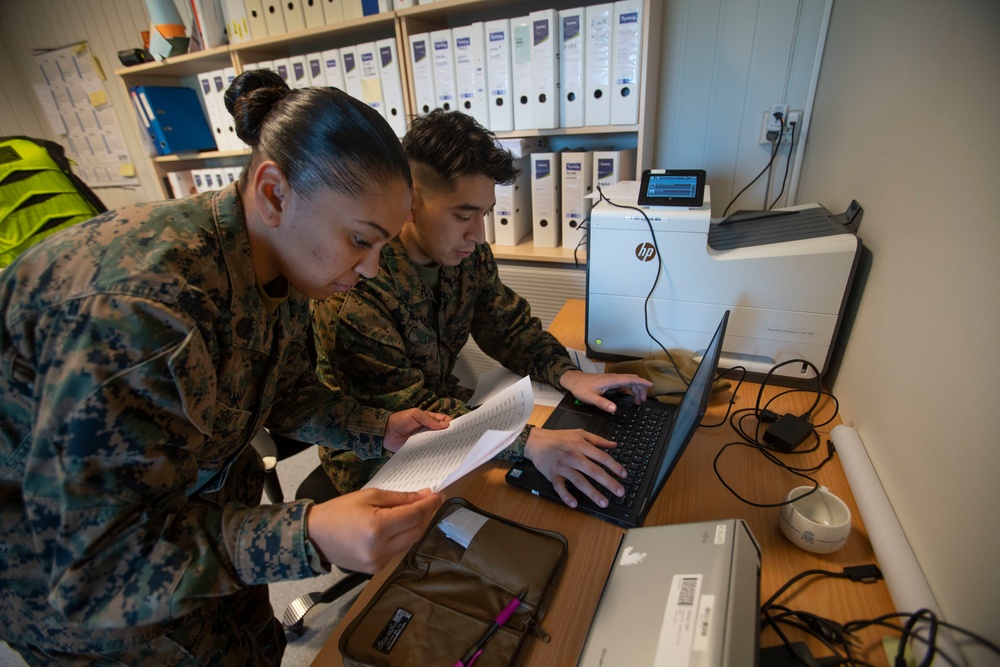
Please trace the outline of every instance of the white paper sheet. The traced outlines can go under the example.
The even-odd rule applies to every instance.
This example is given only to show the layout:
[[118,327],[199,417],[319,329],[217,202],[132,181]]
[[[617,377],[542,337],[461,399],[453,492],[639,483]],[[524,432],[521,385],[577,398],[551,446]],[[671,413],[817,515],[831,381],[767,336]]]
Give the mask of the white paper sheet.
[[531,414],[534,404],[530,379],[525,377],[495,396],[474,411],[453,420],[448,428],[438,431],[427,431],[410,437],[406,443],[364,487],[401,491],[416,491],[426,488],[439,491],[486,462],[513,442],[522,430]]

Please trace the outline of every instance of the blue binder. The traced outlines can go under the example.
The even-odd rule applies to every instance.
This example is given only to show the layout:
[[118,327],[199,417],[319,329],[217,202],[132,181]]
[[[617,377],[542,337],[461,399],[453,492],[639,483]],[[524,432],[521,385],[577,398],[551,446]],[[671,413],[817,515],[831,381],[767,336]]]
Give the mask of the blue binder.
[[149,133],[159,155],[168,155],[188,151],[217,150],[216,144],[195,90],[183,87],[137,86],[130,88],[131,96],[143,123]]

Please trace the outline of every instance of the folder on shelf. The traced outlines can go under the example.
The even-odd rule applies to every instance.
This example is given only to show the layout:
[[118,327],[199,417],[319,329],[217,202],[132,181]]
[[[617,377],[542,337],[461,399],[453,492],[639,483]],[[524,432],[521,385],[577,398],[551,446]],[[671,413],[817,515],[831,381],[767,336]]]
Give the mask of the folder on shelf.
[[428,113],[437,106],[434,81],[434,67],[432,57],[432,47],[429,33],[409,34],[410,59],[415,97],[416,110],[414,110],[416,115],[422,115]]
[[190,170],[190,174],[195,188],[195,192],[198,193],[204,192],[208,189],[206,186],[206,176],[207,170],[198,168]]
[[217,97],[216,102],[226,130],[224,144],[224,148],[220,146],[220,150],[225,150],[240,151],[249,147],[237,137],[235,126],[235,120],[229,112],[225,104],[225,94],[231,85],[235,78],[235,68],[231,66],[222,69],[222,87],[221,92],[216,85],[216,91]]
[[513,184],[495,186],[494,226],[495,244],[505,246],[515,246],[532,231],[530,157],[516,158],[513,165],[521,172]]
[[197,74],[199,87],[198,91],[201,97],[206,117],[218,150],[224,150],[226,145],[224,141],[225,137],[224,127],[221,114],[216,101],[215,88],[213,81],[213,72],[209,71]]
[[307,72],[309,81],[309,86],[318,87],[324,87],[328,85],[327,82],[323,60],[323,54],[319,52],[315,52],[306,55]]
[[361,72],[358,48],[355,44],[354,46],[345,46],[340,49],[341,55],[341,62],[345,88],[343,89],[346,93],[359,100],[364,101],[364,95],[361,80]]
[[603,187],[622,181],[635,180],[637,149],[632,148],[620,150],[609,149],[605,150],[595,150],[593,156],[593,182],[594,188]]
[[269,36],[269,31],[264,11],[264,4],[263,0],[242,0],[246,13],[251,39],[259,39]]
[[326,86],[334,87],[346,92],[341,55],[341,50],[336,48],[322,51],[323,73]]
[[613,36],[612,23],[614,12],[613,2],[588,6],[585,11],[586,22],[585,31],[585,126],[602,126],[611,124],[611,66],[613,54]]
[[489,210],[484,216],[485,239],[487,243],[494,244],[496,239],[494,225],[494,210]]
[[457,109],[471,116],[484,127],[489,127],[489,116],[486,97],[486,79],[483,22],[479,21],[469,25],[452,28],[456,82]]
[[321,27],[325,25],[325,18],[323,6],[323,0],[300,0],[305,21],[305,27],[308,29]]
[[510,18],[512,40],[511,45],[512,73],[512,94],[514,102],[513,117],[515,130],[527,130],[534,129],[531,104],[532,50],[532,25],[529,16]]
[[378,54],[378,66],[386,119],[398,137],[404,136],[406,131],[406,116],[400,69],[397,54],[395,37],[389,37],[377,41],[376,46]]
[[451,29],[443,29],[430,32],[433,49],[434,78],[435,86],[436,106],[449,111],[457,109],[454,58]]
[[585,150],[573,150],[561,152],[562,234],[562,247],[570,249],[580,247],[585,237],[585,223],[589,216],[594,201],[589,197],[593,190],[593,152]]
[[229,44],[238,44],[252,39],[249,17],[244,0],[223,0],[222,8],[224,17],[226,24],[226,31],[228,38]]
[[192,175],[189,170],[170,172],[166,174],[168,183],[171,193],[171,198],[176,199],[181,199],[186,198],[198,192]]
[[533,127],[537,129],[549,129],[559,127],[559,69],[559,41],[558,12],[553,9],[531,11],[530,16],[532,27],[531,78],[532,96],[531,100]]
[[362,14],[365,16],[370,16],[393,10],[393,5],[392,0],[361,0]]
[[229,182],[238,181],[241,175],[243,168],[242,166],[233,166],[226,168],[227,179]]
[[310,83],[310,79],[308,71],[307,59],[305,55],[299,55],[289,57],[290,73],[289,86],[294,89],[309,87]]
[[322,0],[322,4],[325,23],[329,25],[340,23],[345,20],[342,0]]
[[158,155],[168,155],[187,151],[216,150],[216,144],[198,99],[198,95],[193,89],[181,87],[137,86],[129,90],[135,92],[139,102],[138,109],[145,113],[146,119],[144,126],[148,128]]
[[197,33],[196,40],[203,49],[211,49],[228,44],[225,16],[222,7],[221,0],[190,0],[190,5],[193,12],[194,25],[192,31]]
[[559,16],[560,44],[560,77],[559,81],[560,99],[559,121],[561,127],[580,127],[584,125],[584,105],[585,95],[584,90],[585,56],[583,27],[585,23],[585,11],[582,7],[560,11]]
[[275,36],[284,34],[287,32],[285,24],[284,14],[282,8],[282,3],[277,0],[262,0],[264,17],[267,29],[268,36]]
[[362,93],[362,100],[377,111],[385,119],[386,114],[379,71],[377,50],[375,42],[365,42],[357,45]]
[[535,247],[552,248],[559,247],[561,239],[561,225],[560,216],[561,196],[559,180],[559,152],[536,152],[530,154],[531,198],[533,243]]
[[288,58],[275,58],[273,61],[272,70],[275,71],[291,88],[291,79],[290,62]]
[[362,5],[362,0],[342,0],[342,5],[344,20],[347,21],[362,18],[364,15]]
[[617,125],[633,125],[638,123],[639,78],[641,65],[641,51],[642,5],[641,0],[618,0],[614,5],[613,29],[614,33],[612,40],[614,46],[611,70],[612,74],[611,101],[611,123]]
[[305,29],[305,15],[303,9],[303,0],[283,0],[279,3],[284,20],[285,28],[285,32],[297,32]]
[[486,57],[487,105],[489,112],[489,127],[493,132],[513,131],[512,76],[510,23],[508,19],[499,19],[484,22]]

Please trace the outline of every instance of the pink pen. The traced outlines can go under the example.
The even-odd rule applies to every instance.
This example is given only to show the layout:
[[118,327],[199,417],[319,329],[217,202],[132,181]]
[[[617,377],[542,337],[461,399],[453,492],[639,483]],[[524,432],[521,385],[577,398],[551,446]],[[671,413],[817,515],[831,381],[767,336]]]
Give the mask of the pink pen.
[[523,593],[515,598],[501,611],[483,634],[466,652],[459,661],[455,663],[453,667],[471,667],[482,652],[482,650],[485,645],[498,629],[506,624],[520,605],[524,597]]

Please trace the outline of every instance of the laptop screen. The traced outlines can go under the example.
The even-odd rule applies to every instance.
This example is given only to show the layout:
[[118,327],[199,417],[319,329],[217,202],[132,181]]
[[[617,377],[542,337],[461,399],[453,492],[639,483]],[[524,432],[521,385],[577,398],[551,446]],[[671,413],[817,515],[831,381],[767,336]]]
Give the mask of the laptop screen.
[[681,453],[698,427],[707,406],[721,354],[722,344],[730,311],[726,311],[712,340],[706,349],[701,362],[692,379],[679,406],[666,446],[664,460],[667,464],[661,466],[653,487],[657,494],[679,459]]

